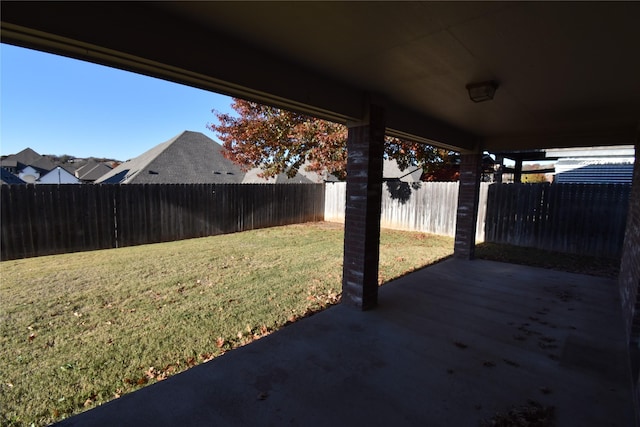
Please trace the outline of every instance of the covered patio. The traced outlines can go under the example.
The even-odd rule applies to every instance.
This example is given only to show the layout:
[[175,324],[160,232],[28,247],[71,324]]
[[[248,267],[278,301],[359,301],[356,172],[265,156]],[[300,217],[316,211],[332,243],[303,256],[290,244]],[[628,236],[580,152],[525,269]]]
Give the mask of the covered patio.
[[178,375],[61,422],[59,426],[168,426],[239,425],[262,426],[302,425],[306,426],[353,425],[477,426],[499,413],[505,414],[513,407],[554,407],[556,426],[632,426],[635,416],[625,334],[615,280],[488,261],[449,259],[381,287],[378,308],[363,313],[341,304],[304,319],[266,337]]
[[[640,76],[640,2],[1,2],[2,42],[87,60],[345,123],[349,128],[342,304],[227,356],[77,417],[83,422],[115,423],[100,417],[122,414],[122,424],[163,423],[283,424],[382,424],[475,425],[477,420],[533,399],[557,407],[558,425],[633,425],[637,423],[640,326],[640,167],[636,161],[619,277],[616,282],[473,260],[482,153],[585,146],[630,145],[639,153]],[[454,259],[409,276],[377,292],[383,147],[385,134],[462,152]],[[498,90],[482,102],[473,102],[467,89],[483,82]]]

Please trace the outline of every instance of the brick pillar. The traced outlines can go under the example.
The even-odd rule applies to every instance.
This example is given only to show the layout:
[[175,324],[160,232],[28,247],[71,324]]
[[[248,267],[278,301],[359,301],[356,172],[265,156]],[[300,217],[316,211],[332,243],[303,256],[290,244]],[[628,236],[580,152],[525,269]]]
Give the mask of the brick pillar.
[[342,302],[352,305],[363,310],[375,307],[377,303],[380,230],[380,215],[381,209],[383,151],[385,124],[384,119],[384,111],[381,107],[371,106],[367,123],[349,127],[347,146],[348,153],[347,172],[343,273]]
[[458,198],[457,217],[454,250],[454,256],[458,258],[469,259],[473,259],[475,248],[475,241],[477,214],[478,210],[480,181],[482,158],[482,153],[475,153],[471,154],[461,154],[460,177],[460,181]]
[[640,137],[635,146],[635,162],[631,193],[630,193],[626,227],[621,260],[620,271],[618,278],[624,318],[628,333],[632,368],[640,401],[640,390],[638,386],[640,367]]
[[514,175],[513,182],[516,183],[521,183],[522,181],[522,176],[523,160],[520,158],[516,158],[515,160]]
[[502,183],[503,178],[504,158],[502,155],[496,155],[496,163],[498,164],[498,168],[497,169],[494,173],[494,182],[497,183]]

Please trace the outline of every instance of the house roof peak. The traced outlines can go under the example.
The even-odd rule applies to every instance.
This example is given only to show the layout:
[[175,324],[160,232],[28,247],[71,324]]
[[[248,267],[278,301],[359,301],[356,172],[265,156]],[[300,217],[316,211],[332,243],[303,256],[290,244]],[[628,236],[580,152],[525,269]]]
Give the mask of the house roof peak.
[[240,183],[244,174],[239,167],[222,155],[222,147],[210,138],[200,132],[185,130],[168,140],[154,147],[135,158],[123,163],[96,181],[96,183]]

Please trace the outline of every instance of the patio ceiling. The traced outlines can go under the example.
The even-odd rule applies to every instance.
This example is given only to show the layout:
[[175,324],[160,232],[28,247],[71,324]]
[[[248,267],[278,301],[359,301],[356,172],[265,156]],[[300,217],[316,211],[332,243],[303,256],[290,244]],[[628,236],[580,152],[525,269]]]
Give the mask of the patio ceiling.
[[[640,2],[568,2],[171,2],[43,3],[2,1],[2,41],[118,67],[206,89],[281,106],[343,122],[362,119],[367,98],[386,105],[388,133],[462,150],[476,149],[478,140],[487,151],[576,146],[634,144],[640,120],[640,43],[637,24],[640,20]],[[475,104],[468,99],[466,84],[491,79],[500,82],[494,101]]]

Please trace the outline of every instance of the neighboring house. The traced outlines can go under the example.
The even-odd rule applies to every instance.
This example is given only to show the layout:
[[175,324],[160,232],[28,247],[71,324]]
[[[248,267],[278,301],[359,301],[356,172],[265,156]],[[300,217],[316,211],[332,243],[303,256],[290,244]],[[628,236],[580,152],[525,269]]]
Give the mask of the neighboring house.
[[[294,177],[290,178],[284,173],[278,175],[274,177],[266,178],[258,176],[263,172],[260,168],[253,168],[246,172],[242,183],[266,183],[270,184],[293,183],[299,183],[308,184],[328,182],[338,182],[339,180],[334,176],[326,173],[322,174],[312,171],[307,171],[304,163],[299,169],[298,173]],[[415,182],[420,181],[423,172],[421,167],[410,167],[402,171],[395,160],[384,160],[383,169],[383,181],[392,181]]]
[[42,156],[40,158],[30,163],[29,162],[29,166],[33,167],[39,172],[41,176],[45,175],[48,172],[54,170],[57,166],[53,161],[46,157]]
[[0,167],[4,170],[10,173],[15,175],[15,174],[19,173],[19,168],[24,167],[25,166],[20,164],[14,159],[10,159],[9,156],[6,158],[1,160],[0,163]]
[[397,163],[397,162],[393,160],[385,159],[383,165],[383,181],[391,181],[414,182],[420,182],[423,171],[422,167],[414,166],[409,167],[402,171]]
[[299,169],[295,176],[289,178],[286,173],[282,173],[275,176],[267,178],[259,176],[263,171],[259,168],[255,168],[251,169],[245,173],[242,183],[249,184],[284,184],[309,184],[322,183],[331,180],[337,180],[332,176],[327,177],[328,174],[320,174],[316,172],[306,170],[306,164],[303,164]]
[[52,170],[48,172],[44,175],[40,177],[36,184],[79,184],[82,182],[72,174],[63,168],[58,166]]
[[50,159],[39,154],[30,148],[26,148],[18,153],[8,156],[2,160],[2,167],[8,170],[12,173],[17,174],[21,173],[25,168],[29,166],[42,175],[55,168],[57,166]]
[[30,148],[26,148],[18,153],[8,156],[2,160],[1,166],[4,171],[12,174],[21,180],[21,183],[76,183],[78,182],[69,171],[56,165],[52,160],[39,154]]
[[246,172],[242,181],[243,184],[280,184],[284,183],[289,184],[311,184],[315,182],[308,178],[299,171],[295,176],[290,178],[284,173],[268,178],[259,176],[263,171],[259,168],[253,168]]
[[546,156],[558,158],[555,164],[555,175],[554,182],[559,183],[632,183],[635,151],[633,146],[614,146],[612,147],[598,147],[563,149],[552,149],[546,150]]
[[94,182],[98,179],[110,172],[112,169],[109,165],[92,161],[81,167],[75,171],[75,175],[81,182],[90,183]]
[[41,155],[30,148],[25,148],[25,149],[16,154],[11,155],[6,158],[6,160],[14,160],[21,164],[25,166],[31,165],[43,157]]
[[7,170],[3,168],[0,168],[0,184],[5,185],[26,184],[25,182],[18,177]]
[[241,183],[244,175],[240,167],[224,157],[220,145],[200,132],[184,131],[172,139],[156,146],[137,157],[121,164],[95,181],[95,183],[112,184],[164,183],[168,184],[187,183]]
[[18,174],[18,177],[22,180],[27,183],[35,183],[40,177],[40,171],[35,168],[31,166],[27,166],[23,168],[22,168]]

